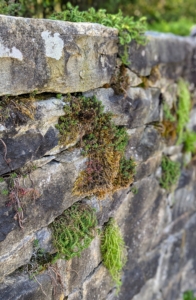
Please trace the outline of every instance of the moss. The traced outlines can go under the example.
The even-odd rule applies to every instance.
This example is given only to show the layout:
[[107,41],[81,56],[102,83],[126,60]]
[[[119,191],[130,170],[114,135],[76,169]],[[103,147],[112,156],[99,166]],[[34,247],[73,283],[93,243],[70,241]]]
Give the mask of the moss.
[[50,226],[52,230],[53,240],[54,245],[57,251],[56,259],[61,258],[68,260],[76,256],[80,256],[81,252],[88,247],[95,236],[96,232],[97,220],[94,210],[85,204],[80,204],[76,203],[68,209],[64,211],[62,215],[56,218]]
[[184,151],[187,152],[191,152],[192,154],[196,154],[196,132],[191,131],[187,130],[186,130],[184,134]]
[[183,293],[183,300],[196,300],[196,296],[195,298],[194,295],[193,291],[187,291]]
[[190,93],[188,88],[188,84],[183,80],[181,78],[178,83],[178,99],[179,97],[177,112],[177,131],[178,137],[177,144],[180,144],[184,142],[184,137],[185,127],[189,120],[189,114],[191,107],[191,100]]
[[163,156],[161,164],[162,170],[162,176],[160,180],[160,184],[164,189],[169,190],[172,186],[173,185],[177,183],[180,175],[180,163],[176,162],[173,161],[166,156]]
[[88,156],[88,160],[86,165],[86,169],[80,173],[74,185],[73,191],[74,195],[85,196],[95,195],[103,199],[106,194],[110,194],[122,187],[126,187],[133,182],[133,177],[135,165],[132,159],[126,160],[123,158],[125,149],[128,142],[128,136],[125,128],[116,126],[112,121],[112,114],[104,111],[103,104],[94,97],[87,98],[82,96],[78,97],[74,96],[69,96],[67,99],[67,104],[65,108],[65,116],[61,117],[57,126],[61,135],[60,142],[64,144],[68,143],[79,137],[80,140],[76,146],[83,148],[83,154]]
[[126,262],[126,258],[125,253],[126,253],[124,241],[120,232],[120,230],[113,218],[110,218],[110,219],[105,228],[102,235],[101,244],[101,252],[103,260],[103,263],[108,270],[113,280],[117,287],[117,291],[119,291],[121,284],[121,273],[124,266]]

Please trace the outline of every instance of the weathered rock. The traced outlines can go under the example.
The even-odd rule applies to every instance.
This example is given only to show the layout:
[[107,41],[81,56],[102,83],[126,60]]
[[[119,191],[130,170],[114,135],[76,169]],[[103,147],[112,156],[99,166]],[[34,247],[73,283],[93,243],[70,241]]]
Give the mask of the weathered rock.
[[156,155],[156,154],[160,153],[162,146],[162,142],[161,137],[159,133],[154,126],[150,125],[149,126],[138,128],[132,130],[128,130],[128,133],[130,138],[128,144],[128,146],[126,152],[126,157],[128,158],[132,157],[136,162],[140,162],[145,161],[149,158]]
[[[79,151],[75,151],[74,161],[70,161],[66,163],[61,163],[56,161],[52,161],[48,164],[36,170],[31,173],[31,178],[26,178],[25,183],[25,187],[22,178],[20,183],[23,187],[36,189],[40,196],[37,200],[33,200],[33,198],[28,195],[21,200],[23,205],[24,217],[26,220],[24,224],[24,231],[19,228],[17,220],[14,219],[15,212],[12,206],[4,206],[9,199],[7,197],[0,194],[0,211],[2,215],[2,220],[0,230],[1,241],[0,246],[1,263],[4,264],[7,258],[7,252],[12,253],[17,258],[12,260],[12,268],[7,270],[7,274],[10,273],[20,265],[25,264],[27,258],[19,255],[21,247],[31,247],[26,245],[30,239],[29,235],[47,225],[51,222],[66,209],[79,199],[72,194],[72,188],[79,171],[84,165],[85,160],[80,155]],[[66,159],[66,154],[61,154],[65,161]],[[70,153],[68,153],[68,157],[70,157]],[[28,250],[30,254],[31,257],[31,252]]]
[[[61,286],[59,285],[55,286],[52,282],[52,279],[49,274],[46,273],[41,275],[36,276],[36,280],[29,280],[29,277],[26,275],[18,275],[16,279],[14,276],[7,279],[5,283],[0,286],[0,291],[1,299],[4,300],[35,300],[33,299],[40,300],[60,300],[62,299],[61,294]],[[55,276],[55,274],[52,275]]]
[[148,76],[154,66],[162,64],[163,66],[162,75],[171,78],[176,78],[180,76],[186,77],[186,75],[190,74],[191,65],[191,61],[196,43],[194,38],[188,37],[185,38],[173,35],[174,34],[168,34],[148,32],[146,35],[148,41],[146,46],[138,46],[135,42],[131,42],[128,49],[129,57],[129,68],[137,74],[141,76]]
[[97,268],[101,261],[100,246],[100,238],[97,236],[91,243],[88,249],[85,249],[82,253],[80,257],[76,257],[69,261],[68,261],[66,265],[67,275],[65,279],[66,293],[67,295],[71,294],[77,289],[81,287],[81,283]]
[[137,76],[137,74],[133,72],[127,68],[126,67],[124,76],[127,76],[128,78],[127,83],[130,87],[134,87],[137,86],[142,83],[142,79],[141,78]]
[[159,89],[155,88],[144,89],[135,87],[137,88],[128,88],[126,95],[115,95],[113,89],[110,88],[106,89],[102,88],[91,91],[83,94],[87,97],[94,95],[102,102],[104,106],[105,112],[109,111],[113,113],[114,117],[113,119],[116,125],[126,125],[130,128],[138,127],[153,122],[159,121],[159,99],[160,93]]
[[76,92],[80,92],[99,87],[109,82],[115,66],[116,55],[118,50],[117,45],[117,29],[109,28],[99,24],[81,23],[76,23],[48,20],[43,20],[19,18],[0,15],[0,95],[10,94],[15,95],[32,92],[36,90],[39,92],[57,92],[61,93]]
[[34,120],[29,119],[27,123],[22,126],[18,126],[14,128],[14,126],[8,127],[1,137],[2,141],[0,141],[0,175],[14,170],[21,167],[26,163],[30,161],[31,162],[40,158],[44,156],[48,152],[56,146],[58,147],[58,152],[64,148],[62,146],[58,146],[59,136],[58,138],[59,133],[55,126],[58,122],[58,118],[64,115],[64,109],[63,111],[64,104],[62,101],[54,98],[48,100],[36,102],[35,105],[35,115]]
[[113,285],[111,278],[107,270],[103,265],[99,266],[97,270],[90,276],[86,280],[83,285],[83,299],[86,300],[95,300],[99,299],[102,300],[106,299],[107,296],[111,289],[112,289]]

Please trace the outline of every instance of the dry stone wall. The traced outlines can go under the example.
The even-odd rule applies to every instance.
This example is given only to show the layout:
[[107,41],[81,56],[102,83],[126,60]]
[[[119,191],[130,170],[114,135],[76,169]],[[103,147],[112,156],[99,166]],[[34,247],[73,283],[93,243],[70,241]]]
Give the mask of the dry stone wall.
[[[196,234],[196,161],[194,156],[183,152],[183,145],[168,144],[162,135],[163,125],[163,100],[171,107],[176,105],[178,93],[177,83],[180,77],[189,82],[192,101],[189,122],[186,127],[196,132],[196,39],[189,37],[183,38],[168,34],[147,33],[148,42],[146,46],[138,46],[133,42],[128,46],[129,61],[119,78],[120,63],[119,56],[123,50],[118,48],[117,30],[91,23],[74,23],[45,20],[27,19],[4,16],[0,17],[0,174],[4,179],[24,172],[27,176],[17,178],[17,185],[34,192],[33,197],[22,193],[21,200],[25,222],[21,224],[10,195],[5,192],[8,188],[6,179],[0,181],[0,300],[7,300],[58,300],[114,300],[118,299],[129,300],[181,300],[184,291],[191,290],[196,291],[196,252],[195,248]],[[126,127],[129,139],[125,158],[133,158],[136,163],[136,171],[133,184],[127,188],[121,189],[101,200],[94,196],[86,198],[74,195],[72,191],[79,172],[85,168],[87,158],[82,155],[82,149],[76,145],[81,137],[61,146],[59,130],[55,127],[60,117],[64,115],[67,93],[81,93],[88,98],[94,95],[103,103],[105,112],[111,112],[116,125]],[[121,229],[127,248],[127,262],[122,275],[122,285],[120,293],[116,296],[116,288],[103,262],[100,252],[100,234],[96,236],[89,246],[80,256],[67,261],[59,259],[56,264],[55,270],[50,267],[30,279],[26,267],[35,252],[34,244],[37,240],[41,249],[54,254],[50,224],[67,209],[79,201],[86,203],[95,209],[100,230],[110,217],[114,217]],[[162,155],[168,155],[171,160],[181,162],[181,174],[178,181],[169,192],[160,186]],[[19,98],[34,98],[33,103],[27,102],[27,112],[32,107],[33,115],[19,111]],[[61,285],[58,280],[60,275]]]

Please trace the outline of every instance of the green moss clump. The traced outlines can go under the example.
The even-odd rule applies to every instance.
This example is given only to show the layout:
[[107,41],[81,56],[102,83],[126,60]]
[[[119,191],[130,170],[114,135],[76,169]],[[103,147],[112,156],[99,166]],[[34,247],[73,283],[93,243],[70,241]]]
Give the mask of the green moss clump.
[[190,153],[195,154],[196,152],[196,132],[190,131],[186,130],[188,131],[185,131],[184,136],[184,148],[185,152],[192,152]]
[[160,180],[160,184],[164,189],[168,190],[170,189],[172,185],[176,184],[179,178],[180,174],[180,163],[176,162],[173,161],[166,156],[163,156],[161,164],[162,170],[162,176]]
[[[146,18],[144,17],[140,18],[138,21],[134,21],[133,17],[128,16],[124,16],[121,10],[116,14],[111,14],[107,13],[105,9],[100,9],[97,11],[92,7],[85,11],[79,11],[78,6],[72,6],[71,3],[67,3],[66,11],[55,13],[50,17],[51,19],[74,22],[84,22],[99,23],[105,26],[112,27],[118,29],[119,35],[119,41],[121,45],[126,45],[130,43],[134,39],[137,43],[142,44],[146,44],[146,39],[144,35],[146,28]],[[125,46],[125,50],[122,59],[123,63],[128,64],[128,56],[127,47]]]
[[126,261],[125,250],[125,244],[121,234],[119,228],[116,224],[113,218],[110,218],[110,219],[106,226],[102,235],[101,246],[101,252],[103,260],[103,262],[105,266],[108,270],[113,280],[117,287],[117,291],[119,291],[121,284],[121,274],[122,270],[125,265]]
[[126,160],[124,157],[124,152],[128,142],[128,135],[126,130],[124,127],[116,126],[112,121],[112,114],[109,112],[105,112],[102,103],[93,96],[88,98],[82,96],[78,97],[72,95],[67,98],[67,104],[65,107],[65,115],[59,119],[59,123],[56,127],[60,130],[60,141],[63,145],[69,143],[75,140],[79,137],[78,147],[82,147],[83,151],[83,154],[88,156],[88,160],[86,165],[86,169],[80,173],[74,185],[73,192],[76,195],[85,197],[86,196],[96,195],[101,199],[107,194],[111,194],[122,187],[126,187],[133,182],[133,177],[135,168],[135,164],[132,159]]
[[196,297],[194,297],[193,291],[188,291],[184,292],[183,296],[183,300],[196,300]]
[[91,242],[94,238],[96,233],[97,219],[94,210],[89,206],[85,204],[73,204],[69,209],[65,210],[61,216],[57,217],[54,221],[50,226],[52,230],[53,240],[54,245],[58,252],[56,258],[56,259],[61,258],[68,260],[76,256],[80,256],[81,252],[89,246]]
[[180,79],[178,83],[178,97],[179,97],[177,113],[177,131],[178,137],[177,144],[180,144],[184,142],[184,135],[185,127],[189,120],[189,114],[191,107],[191,100],[190,93],[188,87],[188,85],[184,80]]

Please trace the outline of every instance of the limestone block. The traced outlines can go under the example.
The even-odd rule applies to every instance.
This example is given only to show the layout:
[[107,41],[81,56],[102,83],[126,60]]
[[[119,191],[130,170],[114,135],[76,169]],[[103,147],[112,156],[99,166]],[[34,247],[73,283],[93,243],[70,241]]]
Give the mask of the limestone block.
[[138,86],[138,85],[142,83],[142,79],[141,78],[137,76],[137,74],[133,72],[127,68],[126,67],[124,76],[127,76],[128,77],[128,81],[127,82],[130,87]]
[[[85,160],[79,154],[76,149],[74,160],[76,161],[70,161],[66,163],[62,163],[55,161],[53,161],[31,172],[31,178],[25,178],[25,182],[21,177],[20,184],[21,186],[29,188],[35,188],[39,194],[39,198],[35,200],[28,196],[21,198],[25,221],[23,225],[25,229],[21,230],[18,225],[18,221],[14,217],[16,213],[14,209],[13,205],[6,206],[5,204],[9,201],[8,196],[3,196],[0,192],[0,213],[2,217],[1,219],[0,234],[1,239],[0,248],[0,257],[7,267],[4,259],[8,253],[13,253],[13,255],[19,257],[15,260],[12,260],[12,269],[7,268],[7,272],[12,272],[13,268],[17,268],[18,264],[22,265],[22,264],[26,263],[26,256],[19,256],[21,249],[20,250],[22,244],[25,248],[27,243],[25,238],[44,227],[45,227],[66,209],[79,199],[72,194],[73,185],[80,169],[84,167]],[[62,156],[66,157],[66,152]]]
[[100,243],[100,238],[98,235],[91,243],[89,247],[82,252],[80,257],[76,257],[66,263],[66,271],[67,275],[65,278],[66,294],[71,294],[76,289],[80,287],[82,282],[94,271],[100,263],[101,262]]
[[151,122],[159,121],[159,102],[160,90],[156,88],[143,89],[135,87],[131,87],[127,89],[127,94],[118,96],[114,94],[113,88],[107,88],[109,89],[102,88],[91,91],[83,94],[87,97],[94,95],[101,101],[104,106],[105,112],[112,112],[114,116],[113,119],[116,125],[125,125],[130,127],[128,128],[133,128],[138,127]]
[[[0,141],[0,174],[4,174],[22,166],[29,161],[37,160],[43,156],[47,152],[55,147],[62,150],[63,146],[58,146],[58,130],[54,127],[58,122],[58,118],[64,115],[64,111],[63,109],[64,105],[63,101],[59,100],[55,98],[51,98],[43,101],[35,102],[35,115],[33,120],[29,119],[26,123],[20,126],[15,126],[12,124],[6,128],[1,137],[2,141]],[[7,159],[9,163],[6,162]]]
[[47,273],[44,273],[44,274],[36,276],[36,280],[29,280],[29,279],[28,275],[20,275],[20,273],[17,277],[13,276],[6,279],[5,283],[1,284],[0,289],[1,300],[23,299],[27,299],[46,300],[61,300],[61,293],[60,286],[53,286],[52,281],[50,277]]
[[87,278],[85,282],[83,284],[83,300],[89,300],[106,299],[107,295],[114,285],[108,271],[107,270],[102,264],[91,276]]
[[196,43],[195,39],[190,37],[183,38],[185,37],[176,36],[172,34],[167,34],[151,32],[147,32],[146,36],[147,38],[147,44],[144,46],[138,46],[135,42],[131,42],[130,46],[128,50],[129,56],[129,68],[137,74],[141,76],[148,76],[154,66],[162,64],[167,67],[162,72],[168,77],[175,78],[181,76],[186,76],[186,71],[190,77],[190,70],[192,69],[191,62],[193,55],[193,51],[195,47]]
[[132,157],[136,162],[141,162],[145,161],[150,158],[150,157],[155,156],[160,153],[162,146],[161,136],[155,127],[151,125],[145,127],[143,126],[129,130],[128,129],[129,140],[126,152],[126,157],[128,158]]
[[99,87],[109,82],[115,65],[116,54],[118,50],[117,43],[118,39],[117,37],[118,33],[117,29],[109,28],[99,24],[83,23],[73,23],[69,22],[48,20],[19,18],[0,15],[0,95],[10,94],[15,95],[32,92],[36,89],[39,93],[44,92],[56,92],[61,93],[76,92],[80,92]]

